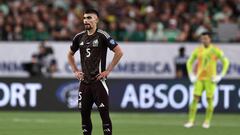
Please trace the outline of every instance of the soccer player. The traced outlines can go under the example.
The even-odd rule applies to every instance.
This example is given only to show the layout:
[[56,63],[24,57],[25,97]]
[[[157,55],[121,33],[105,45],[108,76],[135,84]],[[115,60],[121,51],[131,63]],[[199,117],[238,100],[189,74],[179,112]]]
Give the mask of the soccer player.
[[[97,11],[93,9],[89,9],[84,12],[84,16],[83,21],[85,27],[85,31],[78,33],[73,39],[68,55],[68,61],[77,79],[81,81],[79,91],[79,97],[78,102],[79,100],[78,106],[81,111],[82,123],[82,130],[84,135],[91,135],[92,129],[92,124],[90,116],[92,107],[94,102],[96,104],[102,120],[103,128],[104,135],[112,135],[112,125],[109,114],[109,100],[108,96],[109,92],[105,81],[107,77],[114,67],[119,61],[123,54],[121,48],[109,34],[102,30],[97,28],[97,24],[99,20],[99,15]],[[75,63],[74,54],[79,49],[81,62],[82,70],[78,69]],[[106,69],[106,57],[108,48],[114,52],[114,57]]]
[[[203,34],[202,32],[200,39],[202,43],[199,47],[194,50],[187,62],[187,68],[190,80],[194,85],[194,95],[193,100],[189,108],[189,117],[188,122],[183,127],[190,128],[194,126],[195,118],[197,110],[197,105],[202,94],[203,90],[206,90],[206,93],[208,105],[206,109],[205,119],[202,125],[203,128],[209,128],[210,126],[211,121],[214,109],[213,102],[214,91],[215,91],[217,83],[221,80],[226,73],[228,69],[229,65],[229,61],[224,55],[223,51],[216,47],[211,43],[211,39],[210,34],[209,32],[204,32]],[[220,74],[217,74],[217,61],[219,60],[223,63],[223,68]],[[193,70],[193,65],[195,61],[197,59],[197,63],[196,74]]]

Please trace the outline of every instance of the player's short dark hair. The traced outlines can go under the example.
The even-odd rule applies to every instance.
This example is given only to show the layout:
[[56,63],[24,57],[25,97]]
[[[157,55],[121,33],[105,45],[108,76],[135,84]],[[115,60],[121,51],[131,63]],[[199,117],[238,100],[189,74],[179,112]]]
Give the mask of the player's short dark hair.
[[98,18],[99,16],[99,14],[97,10],[93,9],[86,9],[84,12],[84,14],[93,13],[91,14],[96,14]]
[[210,32],[204,32],[200,35],[203,36],[207,35],[211,37],[212,33]]

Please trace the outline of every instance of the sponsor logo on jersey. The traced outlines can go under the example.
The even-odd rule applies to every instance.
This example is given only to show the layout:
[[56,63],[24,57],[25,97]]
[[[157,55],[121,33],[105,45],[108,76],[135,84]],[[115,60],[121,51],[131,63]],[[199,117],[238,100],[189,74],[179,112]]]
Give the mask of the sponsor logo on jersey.
[[112,131],[108,128],[103,130],[105,131],[103,132],[110,132]]
[[78,45],[83,46],[84,44],[84,42],[83,41]]
[[83,129],[84,134],[85,132],[89,132],[88,131],[87,129]]
[[99,106],[99,108],[105,107],[105,106],[102,102]]

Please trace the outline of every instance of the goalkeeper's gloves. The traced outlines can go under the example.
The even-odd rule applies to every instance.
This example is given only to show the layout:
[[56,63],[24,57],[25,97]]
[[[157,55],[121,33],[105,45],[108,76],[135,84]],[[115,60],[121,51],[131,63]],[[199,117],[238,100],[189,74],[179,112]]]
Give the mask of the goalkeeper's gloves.
[[197,77],[192,73],[189,74],[189,78],[191,82],[191,83],[195,83],[197,81]]
[[223,75],[221,73],[220,75],[216,75],[216,76],[212,78],[212,81],[215,83],[219,83],[223,77]]

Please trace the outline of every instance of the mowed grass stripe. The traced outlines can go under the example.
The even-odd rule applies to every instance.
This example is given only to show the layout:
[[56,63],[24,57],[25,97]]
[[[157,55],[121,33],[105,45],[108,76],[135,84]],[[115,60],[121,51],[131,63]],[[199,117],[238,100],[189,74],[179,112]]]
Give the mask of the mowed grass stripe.
[[[240,131],[240,115],[236,114],[215,114],[213,118],[213,123],[211,128],[206,130],[200,127],[204,119],[204,114],[198,114],[197,117],[196,126],[191,129],[186,129],[182,127],[187,118],[187,114],[175,113],[116,113],[112,112],[111,115],[112,118],[114,135],[180,135],[192,135],[190,134],[198,135],[210,135],[214,134],[223,135],[238,135]],[[76,112],[8,112],[2,111],[0,114],[0,135],[43,135],[81,135],[81,128],[80,121],[81,123],[80,113]],[[93,131],[93,135],[102,135],[102,129],[100,115],[96,112],[92,113]]]

